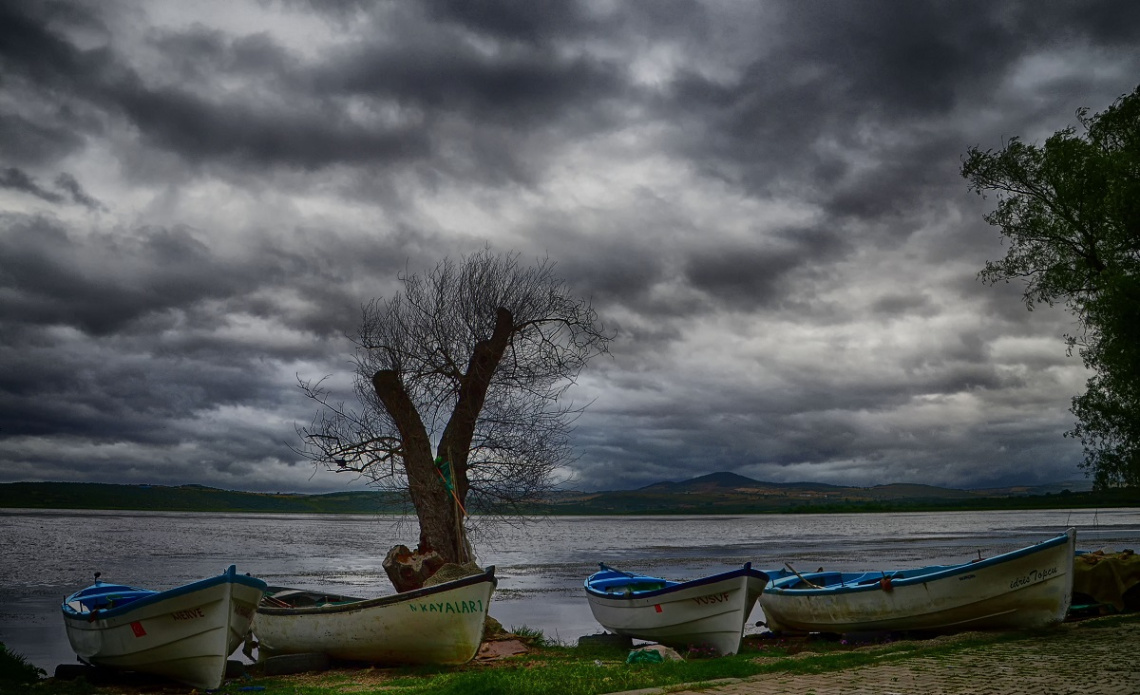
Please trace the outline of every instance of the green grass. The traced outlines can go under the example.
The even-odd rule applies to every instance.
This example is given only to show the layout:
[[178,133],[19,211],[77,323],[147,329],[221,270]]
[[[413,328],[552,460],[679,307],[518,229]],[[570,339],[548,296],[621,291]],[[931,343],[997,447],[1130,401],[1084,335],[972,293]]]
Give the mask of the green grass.
[[[750,640],[747,651],[731,657],[669,661],[658,664],[625,664],[625,650],[582,650],[565,646],[542,646],[538,652],[492,664],[474,664],[452,669],[435,668],[392,670],[392,676],[372,688],[363,689],[350,672],[328,673],[318,684],[300,683],[289,678],[263,679],[229,686],[222,691],[238,695],[238,687],[262,686],[264,695],[344,695],[357,692],[380,692],[393,695],[584,695],[683,684],[700,684],[725,679],[738,679],[764,673],[805,674],[827,672],[919,656],[932,656],[1009,640],[1024,639],[1025,634],[994,634],[951,642],[906,641],[857,647],[837,641],[772,640],[758,643]],[[545,640],[538,631],[525,631],[537,646]]]
[[535,629],[525,625],[521,626],[512,626],[509,632],[521,641],[529,646],[536,647],[552,647],[563,646],[551,638],[547,638],[541,630]]

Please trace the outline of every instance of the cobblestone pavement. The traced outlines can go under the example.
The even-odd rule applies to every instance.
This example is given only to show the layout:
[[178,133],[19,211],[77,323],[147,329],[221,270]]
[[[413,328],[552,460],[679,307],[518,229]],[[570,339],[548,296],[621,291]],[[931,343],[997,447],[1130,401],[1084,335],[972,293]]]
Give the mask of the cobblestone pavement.
[[937,695],[1064,695],[1140,695],[1140,623],[1133,622],[1111,627],[1094,628],[1069,624],[1034,638],[968,648],[940,656],[918,656],[895,662],[811,675],[767,674],[702,688],[655,689],[639,692],[675,695],[866,695],[920,694]]

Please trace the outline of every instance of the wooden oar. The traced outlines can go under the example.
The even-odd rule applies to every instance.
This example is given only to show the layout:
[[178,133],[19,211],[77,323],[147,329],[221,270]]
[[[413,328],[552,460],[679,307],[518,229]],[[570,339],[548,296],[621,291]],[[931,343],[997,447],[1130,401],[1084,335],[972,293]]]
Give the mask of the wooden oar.
[[284,608],[292,608],[292,605],[273,596],[267,594],[262,597],[262,602],[273,607]]
[[797,577],[811,588],[821,589],[825,587],[823,587],[812,582],[804,577],[790,565],[791,564],[786,562],[785,565],[788,569],[794,573]]
[[636,575],[632,573],[628,572],[615,568],[609,566],[604,563],[599,562],[599,566],[600,566],[602,570],[607,570],[612,571],[630,578],[634,578]]

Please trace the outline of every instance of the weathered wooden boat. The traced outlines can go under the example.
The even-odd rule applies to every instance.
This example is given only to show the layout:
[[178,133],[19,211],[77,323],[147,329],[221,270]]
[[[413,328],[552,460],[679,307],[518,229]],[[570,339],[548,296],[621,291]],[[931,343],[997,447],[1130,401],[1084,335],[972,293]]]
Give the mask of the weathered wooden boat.
[[245,638],[267,583],[259,579],[238,573],[232,564],[222,574],[164,591],[156,591],[102,582],[97,572],[94,584],[67,597],[61,605],[67,636],[79,660],[90,665],[160,675],[200,689],[213,689],[222,686],[228,657]]
[[656,642],[679,650],[710,649],[721,656],[738,652],[746,621],[768,581],[767,575],[746,564],[738,569],[689,581],[680,582],[620,571],[601,564],[601,569],[586,579],[585,588],[591,610],[596,620],[608,631],[633,638]]
[[824,572],[800,573],[788,572],[770,583],[759,600],[769,629],[776,633],[838,633],[895,631],[948,632],[967,630],[1037,628],[1064,620],[1072,593],[1075,529],[1068,529],[1064,534],[1012,552],[953,565],[925,567],[907,570],[857,573]]
[[481,644],[487,612],[496,583],[493,565],[481,573],[418,590],[367,599],[278,587],[270,588],[258,606],[253,628],[260,660],[285,654],[320,653],[334,659],[389,665],[406,664],[460,664],[471,660]]

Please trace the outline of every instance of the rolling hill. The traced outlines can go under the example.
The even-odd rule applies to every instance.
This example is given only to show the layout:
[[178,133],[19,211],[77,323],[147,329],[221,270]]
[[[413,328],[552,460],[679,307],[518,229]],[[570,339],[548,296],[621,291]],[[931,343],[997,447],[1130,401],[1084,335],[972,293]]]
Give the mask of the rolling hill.
[[1005,508],[1131,505],[1140,504],[1140,493],[1126,491],[1094,494],[1085,480],[1042,487],[1025,487],[979,490],[963,490],[926,485],[897,483],[865,487],[843,486],[819,483],[781,483],[758,481],[733,473],[719,472],[684,481],[655,483],[635,490],[596,492],[565,492],[535,506],[546,513],[561,514],[669,514],[858,511],[879,511],[921,509],[986,509]]
[[[779,483],[759,481],[724,471],[683,481],[654,483],[638,489],[593,492],[561,491],[542,499],[533,500],[523,509],[526,513],[564,515],[720,514],[1042,508],[1140,506],[1140,490],[1116,490],[1093,493],[1084,481],[1045,486],[963,490],[916,484],[887,484],[862,488],[818,483]],[[373,491],[352,491],[322,494],[235,492],[198,485],[171,486],[49,482],[0,483],[0,508],[202,511],[207,512],[360,514],[399,513],[409,509],[406,497],[398,493]]]
[[19,482],[0,484],[0,508],[143,510],[287,513],[332,513],[365,514],[399,512],[403,507],[403,498],[399,494],[373,491],[354,491],[323,494],[257,493],[224,490],[198,485],[173,486],[51,482]]

